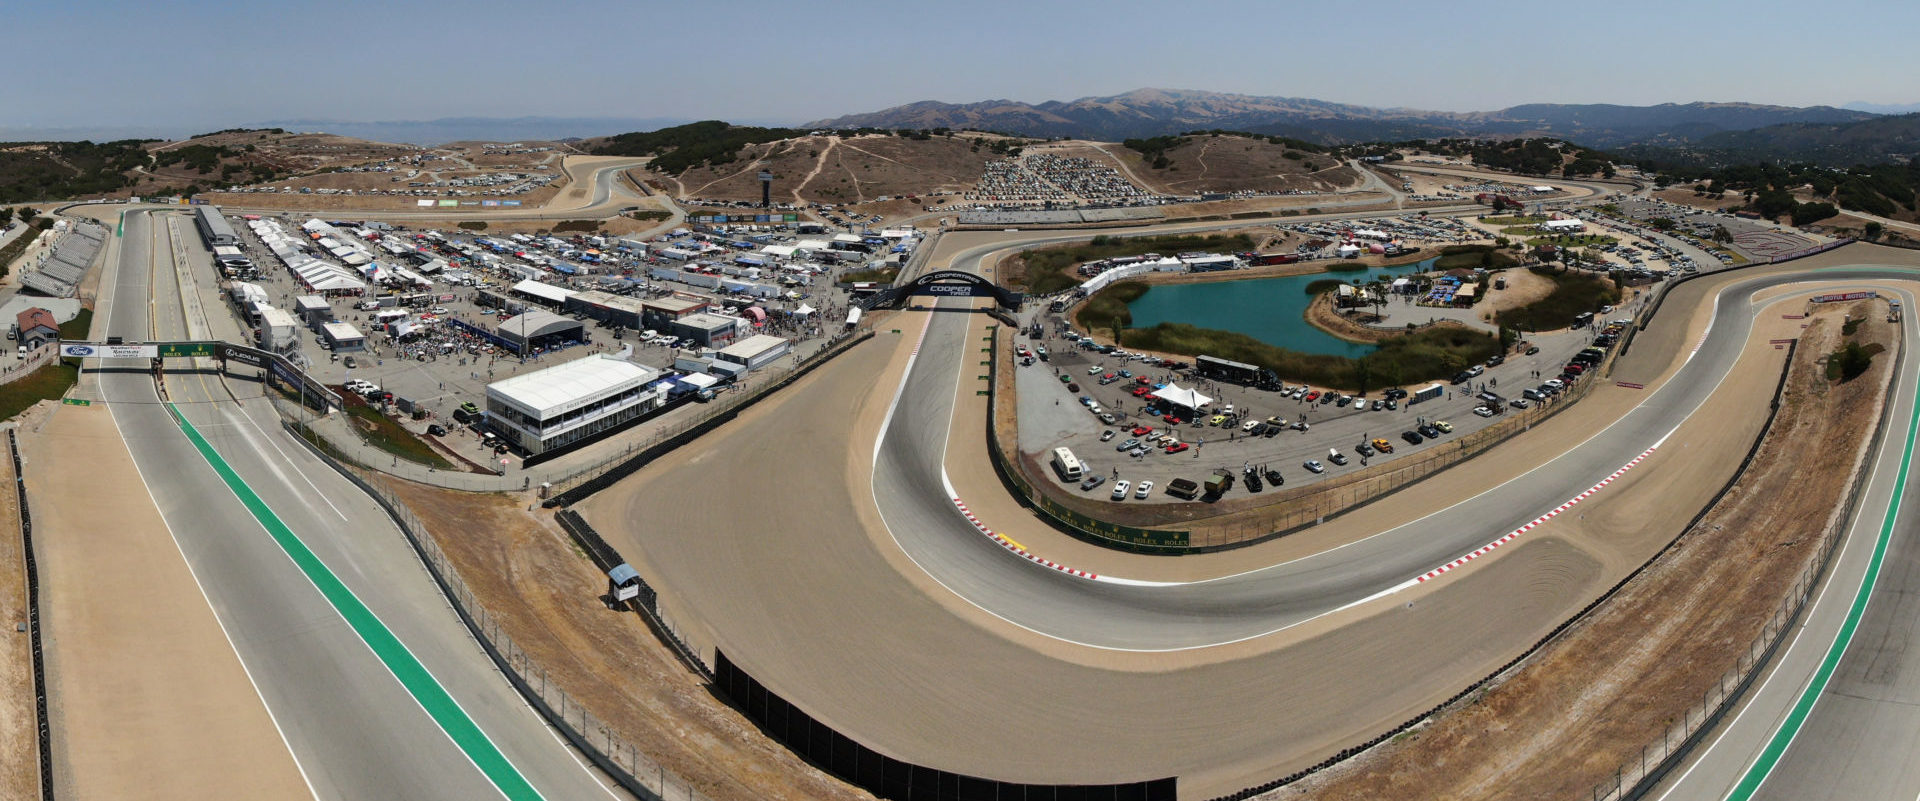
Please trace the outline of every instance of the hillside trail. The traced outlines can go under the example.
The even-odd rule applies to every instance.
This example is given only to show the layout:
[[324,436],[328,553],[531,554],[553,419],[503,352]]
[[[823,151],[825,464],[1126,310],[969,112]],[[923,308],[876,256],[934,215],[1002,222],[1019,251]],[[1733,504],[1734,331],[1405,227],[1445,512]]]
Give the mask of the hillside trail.
[[881,160],[893,163],[915,171],[947,179],[960,180],[965,180],[966,176],[951,173],[939,172],[920,165],[902,161],[861,148],[851,144],[842,145],[850,150]]
[[746,166],[739,170],[718,177],[692,190],[696,194],[716,184],[731,179],[748,172],[759,169],[763,161],[770,161],[776,156],[794,147],[794,141],[782,142],[779,148],[771,148],[764,154],[748,161]]
[[825,148],[821,149],[812,168],[792,190],[792,196],[796,205],[805,205],[806,201],[802,198],[801,191],[816,177],[822,172],[829,156],[839,144],[839,137],[829,137]]

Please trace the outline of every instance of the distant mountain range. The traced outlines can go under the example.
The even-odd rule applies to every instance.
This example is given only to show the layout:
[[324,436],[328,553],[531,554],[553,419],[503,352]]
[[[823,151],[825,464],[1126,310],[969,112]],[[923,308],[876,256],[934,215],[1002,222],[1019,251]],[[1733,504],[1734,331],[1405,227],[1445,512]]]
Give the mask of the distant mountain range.
[[1894,104],[1877,104],[1858,101],[1845,104],[1840,108],[1886,115],[1906,114],[1920,112],[1920,103]]
[[1920,114],[1907,114],[1840,123],[1797,122],[1739,131],[1724,131],[1686,142],[1656,142],[1627,147],[1616,151],[1620,156],[1639,160],[1705,166],[1760,162],[1803,162],[1829,167],[1911,161],[1920,156]]
[[542,141],[603,136],[634,130],[650,130],[682,124],[693,120],[682,118],[555,117],[527,116],[514,118],[456,117],[417,121],[348,122],[305,119],[269,121],[246,127],[277,127],[292,131],[322,132],[375,141],[429,146],[459,141],[489,141],[493,142]]
[[1527,104],[1489,112],[1445,112],[1400,108],[1376,108],[1302,98],[1270,97],[1188,90],[1142,89],[1119,95],[1032,104],[1004,99],[963,104],[923,101],[883,110],[808,123],[811,128],[974,128],[1028,136],[1086,138],[1110,141],[1210,129],[1238,130],[1283,135],[1328,144],[1457,136],[1552,136],[1603,149],[1650,141],[1692,141],[1726,131],[1740,131],[1786,123],[1847,123],[1875,118],[1872,112],[1823,106],[1794,107],[1739,103],[1660,104],[1655,106]]

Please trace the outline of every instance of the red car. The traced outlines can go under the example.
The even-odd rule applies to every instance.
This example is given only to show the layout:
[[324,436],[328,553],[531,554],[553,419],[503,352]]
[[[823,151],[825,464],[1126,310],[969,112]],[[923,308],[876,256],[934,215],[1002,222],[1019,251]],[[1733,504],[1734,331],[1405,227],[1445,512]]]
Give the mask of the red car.
[[1147,387],[1136,387],[1131,392],[1132,395],[1136,397],[1145,397],[1150,391]]
[[1143,426],[1137,426],[1129,430],[1131,434],[1136,437],[1143,436],[1153,432],[1154,429]]
[[1151,380],[1145,376],[1136,376],[1136,383],[1142,386],[1151,386]]
[[1185,451],[1189,449],[1190,445],[1184,442],[1179,442],[1167,448],[1165,452],[1168,454],[1177,454]]
[[1182,423],[1182,420],[1178,417],[1172,414],[1162,415],[1162,419],[1170,425],[1178,425]]
[[1318,391],[1314,391],[1307,394],[1304,399],[1307,402],[1315,402],[1322,394]]

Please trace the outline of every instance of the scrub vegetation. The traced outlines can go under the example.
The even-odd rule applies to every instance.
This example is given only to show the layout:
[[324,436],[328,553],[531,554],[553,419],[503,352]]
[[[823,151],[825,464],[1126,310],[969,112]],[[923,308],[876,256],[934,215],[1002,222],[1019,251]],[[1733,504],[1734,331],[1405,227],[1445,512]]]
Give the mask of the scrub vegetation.
[[1126,348],[1184,355],[1208,355],[1259,365],[1273,370],[1283,379],[1330,387],[1363,391],[1448,377],[1471,365],[1481,363],[1502,351],[1498,338],[1491,334],[1452,326],[1438,326],[1406,333],[1380,342],[1377,350],[1357,359],[1333,355],[1307,354],[1268,344],[1245,334],[1201,328],[1184,323],[1162,323],[1149,328],[1124,330],[1122,343]]
[[1500,327],[1532,332],[1551,331],[1570,327],[1579,314],[1598,311],[1602,305],[1618,304],[1621,292],[1609,279],[1582,273],[1535,266],[1530,271],[1553,282],[1556,286],[1547,296],[1527,305],[1499,312],[1497,322]]
[[0,385],[0,419],[9,419],[21,413],[39,401],[60,399],[76,383],[79,370],[78,365],[59,360],[38,369],[27,375]]
[[1055,293],[1078,285],[1082,280],[1069,270],[1075,265],[1103,259],[1156,253],[1169,254],[1190,251],[1215,251],[1238,252],[1253,250],[1256,244],[1247,234],[1213,235],[1171,235],[1144,237],[1121,237],[1097,236],[1086,242],[1022,251],[1013,273],[1016,285],[1023,286],[1031,293],[1043,295]]

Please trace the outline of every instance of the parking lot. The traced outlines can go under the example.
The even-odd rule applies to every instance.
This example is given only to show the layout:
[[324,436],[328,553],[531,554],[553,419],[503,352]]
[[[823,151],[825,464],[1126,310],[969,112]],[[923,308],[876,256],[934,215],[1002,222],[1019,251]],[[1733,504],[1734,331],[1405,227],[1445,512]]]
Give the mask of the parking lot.
[[[474,466],[497,469],[503,456],[473,428],[456,423],[455,410],[468,403],[484,409],[487,383],[598,353],[629,352],[628,360],[673,375],[676,358],[698,350],[692,342],[671,342],[663,332],[649,342],[637,331],[619,331],[584,317],[584,336],[531,349],[524,357],[456,324],[462,323],[490,331],[519,310],[544,308],[520,297],[505,306],[488,298],[513,297],[509,289],[524,278],[503,262],[462,258],[460,247],[479,237],[466,233],[392,230],[379,238],[400,238],[450,263],[420,284],[411,279],[373,287],[367,295],[340,294],[325,299],[332,319],[349,323],[366,336],[365,351],[333,351],[312,326],[304,327],[289,355],[325,383],[336,386],[362,381],[392,395],[396,406],[419,410],[419,417],[402,413],[393,417],[415,434],[446,431],[432,438]],[[756,298],[714,292],[687,285],[661,286],[633,277],[647,262],[635,258],[627,268],[609,263],[599,275],[547,273],[542,283],[569,289],[621,290],[624,295],[672,294],[709,301],[713,310],[745,315],[749,307],[770,310],[750,333],[769,333],[794,340],[794,354],[811,353],[842,326],[825,314],[845,314],[847,295],[830,284],[810,287],[798,297]],[[294,310],[297,298],[310,295],[309,288],[277,261],[252,232],[240,225],[243,251],[258,268],[245,278],[263,289],[273,307]],[[231,301],[222,303],[244,332],[255,327],[247,312]],[[415,304],[378,305],[377,295],[412,299]],[[809,302],[815,311],[802,317],[792,311]],[[783,357],[774,367],[790,367],[795,358]],[[211,271],[209,257],[193,266]]]
[[[1600,337],[1599,326],[1537,335],[1502,361],[1457,384],[1441,380],[1439,396],[1416,403],[1378,391],[1342,402],[1344,394],[1296,384],[1274,391],[1192,377],[1193,370],[1171,370],[1145,355],[1104,354],[1076,345],[1055,329],[1039,340],[1019,336],[1008,347],[1029,349],[1034,359],[1016,359],[1021,450],[1044,464],[1053,448],[1066,447],[1085,464],[1089,476],[1104,479],[1085,489],[1054,474],[1046,478],[1092,496],[1109,497],[1120,480],[1130,483],[1125,503],[1182,502],[1164,491],[1177,477],[1201,484],[1218,470],[1236,477],[1228,495],[1263,491],[1276,485],[1293,488],[1445,444],[1511,415],[1534,411],[1556,399],[1533,400],[1520,396],[1549,380],[1597,380],[1561,377],[1562,368]],[[1200,391],[1213,401],[1198,414],[1165,418],[1168,411],[1181,411],[1146,397],[1152,387],[1169,383]],[[1137,497],[1137,487],[1152,482],[1146,498]],[[1047,348],[1047,360],[1038,359],[1038,347]],[[1417,435],[1417,443],[1404,436],[1409,430]],[[1392,450],[1374,447],[1380,439]]]

